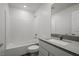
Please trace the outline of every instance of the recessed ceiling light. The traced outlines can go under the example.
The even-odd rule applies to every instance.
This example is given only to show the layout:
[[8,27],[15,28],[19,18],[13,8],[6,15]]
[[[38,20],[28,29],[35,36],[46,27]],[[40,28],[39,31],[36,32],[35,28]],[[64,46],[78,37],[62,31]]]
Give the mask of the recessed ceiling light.
[[24,5],[24,9],[26,7],[28,7]]

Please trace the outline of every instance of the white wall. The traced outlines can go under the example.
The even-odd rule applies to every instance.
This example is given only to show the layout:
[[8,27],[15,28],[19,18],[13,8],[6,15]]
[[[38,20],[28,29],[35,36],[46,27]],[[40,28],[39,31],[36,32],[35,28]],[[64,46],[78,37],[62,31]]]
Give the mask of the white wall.
[[[67,34],[72,34],[73,27],[72,29],[73,25],[72,24],[72,13],[75,11],[79,11],[79,4],[78,4],[76,5],[75,5],[60,12],[53,15],[52,16],[52,33],[56,33]],[[78,26],[78,25],[77,24],[77,26]],[[54,29],[54,30],[53,31],[53,29]]]
[[10,7],[9,10],[10,19],[6,21],[8,22],[6,22],[7,24],[7,45],[13,44],[18,45],[27,44],[29,42],[33,42],[33,36],[32,34],[33,30],[32,32],[33,27],[32,29],[33,25],[32,27],[33,23],[33,19],[34,21],[33,14],[27,11],[21,9],[13,8]]
[[34,33],[36,33],[41,36],[48,38],[50,38],[50,32],[51,34],[50,27],[50,23],[51,11],[51,4],[50,3],[48,4],[43,4],[36,13],[35,16],[36,16],[34,22],[35,22],[34,25],[34,31],[35,29]]
[[[8,9],[8,4],[6,3],[2,3],[4,4],[0,3],[0,56],[5,54],[6,46],[6,22]],[[3,45],[2,46],[2,44],[3,44]]]

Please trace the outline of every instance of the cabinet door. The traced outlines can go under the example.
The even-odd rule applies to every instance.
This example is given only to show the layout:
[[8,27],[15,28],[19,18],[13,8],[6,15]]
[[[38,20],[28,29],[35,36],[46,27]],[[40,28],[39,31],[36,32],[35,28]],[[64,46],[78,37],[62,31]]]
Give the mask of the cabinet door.
[[54,54],[49,52],[49,56],[56,56]]
[[39,50],[40,53],[44,56],[48,56],[48,50],[47,52],[44,48],[40,47]]
[[39,52],[39,56],[45,56],[40,52]]

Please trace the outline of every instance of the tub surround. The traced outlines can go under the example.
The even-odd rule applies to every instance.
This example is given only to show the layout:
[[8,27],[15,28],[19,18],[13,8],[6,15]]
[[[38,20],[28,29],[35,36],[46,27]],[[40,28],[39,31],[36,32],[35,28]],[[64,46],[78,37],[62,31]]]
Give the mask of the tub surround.
[[9,44],[6,48],[5,56],[19,56],[24,55],[28,53],[27,48],[28,46],[35,45],[35,44],[38,45],[38,42],[34,41],[36,42],[29,42],[25,44],[16,44],[12,43],[14,44]]
[[[42,38],[38,39],[40,40],[47,43],[48,44],[49,44],[63,50],[67,52],[72,55],[78,56],[79,54],[79,42],[69,40],[65,39],[63,40],[67,40],[69,43],[70,41],[70,43],[66,45],[62,45],[57,43],[47,41],[50,39],[47,40]],[[54,38],[54,40],[55,40],[55,39]]]

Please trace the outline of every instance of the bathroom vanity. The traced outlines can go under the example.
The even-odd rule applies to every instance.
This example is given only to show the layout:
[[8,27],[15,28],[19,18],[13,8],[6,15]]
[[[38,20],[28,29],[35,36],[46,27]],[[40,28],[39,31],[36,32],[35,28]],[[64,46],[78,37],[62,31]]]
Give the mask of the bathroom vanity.
[[[72,43],[66,42],[60,40],[55,40],[55,39],[48,39],[47,41],[46,39],[39,39],[39,46],[41,47],[39,48],[39,54],[40,56],[73,56],[73,55],[78,56],[79,55],[79,52],[78,51],[79,51],[78,44],[75,45],[75,43],[73,44]],[[58,42],[57,42],[58,41]],[[59,43],[58,43],[59,42]]]

